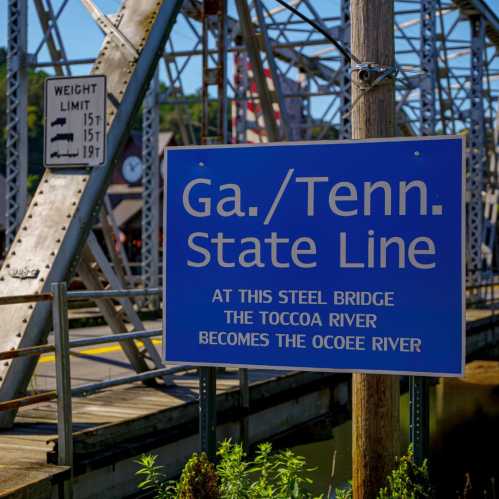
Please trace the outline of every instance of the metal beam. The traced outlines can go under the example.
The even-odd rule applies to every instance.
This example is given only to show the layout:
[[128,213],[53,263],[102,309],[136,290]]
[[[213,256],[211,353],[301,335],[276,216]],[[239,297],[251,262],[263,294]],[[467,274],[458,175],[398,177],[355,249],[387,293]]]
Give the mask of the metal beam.
[[436,115],[435,101],[437,70],[436,29],[436,0],[422,0],[421,5],[421,14],[420,51],[421,69],[423,73],[420,84],[421,113],[420,118],[420,131],[421,135],[431,135],[435,133],[435,113]]
[[269,141],[274,142],[280,140],[280,135],[273,107],[273,99],[267,83],[262,62],[260,56],[260,48],[258,39],[255,32],[255,27],[252,22],[248,5],[247,0],[236,0],[236,6],[239,16],[241,30],[246,50],[248,54],[251,64],[251,69],[255,80],[258,93],[260,106],[264,121]]
[[[340,116],[339,139],[350,139],[352,131],[351,128],[351,80],[350,63],[344,58],[342,62],[342,65],[340,73]],[[350,50],[350,29],[351,25],[350,20],[350,0],[341,0],[341,29],[343,45]]]
[[483,19],[484,25],[485,33],[495,45],[499,49],[499,19],[489,6],[482,0],[453,0],[453,3],[456,4],[464,15],[471,19],[479,17]]
[[483,230],[483,211],[482,194],[486,162],[483,93],[485,33],[485,23],[482,17],[471,18],[471,90],[469,147],[468,170],[468,189],[469,193],[468,214],[468,244],[469,264],[471,268],[471,284],[480,284],[482,263],[481,247]]
[[28,87],[27,60],[27,0],[8,0],[8,36],[7,59],[7,115],[6,174],[6,250],[10,247],[14,239],[18,226],[24,215],[27,197],[28,145],[27,105]]
[[[309,74],[314,75],[331,84],[339,84],[337,72],[325,64],[314,58],[305,55],[293,48],[277,48],[273,47],[274,56],[281,61],[294,65],[297,69],[301,69],[308,72]],[[197,0],[191,0],[184,3],[182,9],[183,14],[198,21],[201,21],[202,4]],[[236,33],[241,30],[239,20],[227,15],[227,32]],[[276,44],[275,40],[268,38],[272,47]],[[257,42],[260,47],[261,43],[258,39]],[[252,23],[254,28],[257,26]]]
[[[142,209],[142,245],[141,249],[142,261],[142,279],[144,288],[156,288],[159,284],[159,227],[160,193],[159,163],[158,148],[159,122],[159,79],[157,68],[144,100],[142,122],[142,151],[143,171],[142,182],[143,186],[142,197],[143,202]],[[145,300],[154,311],[159,309],[159,298],[155,296]]]

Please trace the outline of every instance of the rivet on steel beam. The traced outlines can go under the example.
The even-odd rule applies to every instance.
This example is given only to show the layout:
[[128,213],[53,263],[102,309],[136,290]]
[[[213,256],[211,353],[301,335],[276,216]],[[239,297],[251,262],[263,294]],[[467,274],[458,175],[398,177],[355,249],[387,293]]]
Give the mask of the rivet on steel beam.
[[39,280],[40,282],[44,282],[44,278],[42,276]]
[[9,366],[9,362],[7,360],[5,363],[4,361],[4,366]]
[[61,229],[61,230],[65,231],[66,230],[66,226],[62,226]]
[[22,333],[18,332],[17,334],[16,332],[16,337],[21,337],[22,335]]
[[27,323],[28,322],[27,318],[25,318],[21,321],[24,323]]
[[18,239],[17,242],[20,243],[23,241],[20,239]]
[[43,194],[44,193],[42,189],[41,191],[40,189],[39,194]]
[[60,243],[61,241],[61,240],[59,237],[57,240],[56,238],[56,243]]

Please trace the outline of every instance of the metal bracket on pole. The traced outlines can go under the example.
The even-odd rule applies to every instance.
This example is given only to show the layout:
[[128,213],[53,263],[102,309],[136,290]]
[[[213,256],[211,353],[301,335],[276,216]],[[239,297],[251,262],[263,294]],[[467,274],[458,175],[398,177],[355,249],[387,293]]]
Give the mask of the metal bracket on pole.
[[216,457],[216,445],[217,441],[216,434],[216,367],[201,367],[199,370],[199,427],[200,445],[201,451],[206,453],[212,463]]
[[421,465],[428,456],[429,446],[429,397],[428,378],[411,376],[409,380],[410,385],[409,389],[410,393],[410,441],[413,446],[414,453],[414,457],[416,464]]

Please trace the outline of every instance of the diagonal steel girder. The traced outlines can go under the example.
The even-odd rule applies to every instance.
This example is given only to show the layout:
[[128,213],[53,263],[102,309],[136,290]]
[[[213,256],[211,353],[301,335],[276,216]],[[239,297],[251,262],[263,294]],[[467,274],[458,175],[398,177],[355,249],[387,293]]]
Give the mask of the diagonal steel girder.
[[[309,73],[318,77],[325,81],[338,85],[340,81],[339,73],[318,60],[307,56],[292,48],[273,47],[272,50],[275,58],[287,63],[292,64],[299,69],[303,69]],[[183,3],[182,10],[183,14],[197,21],[201,22],[202,3],[197,0],[188,0]],[[227,28],[228,32],[233,33],[239,31],[239,21],[233,17],[227,16]],[[271,45],[274,43],[274,40],[268,39]],[[261,51],[264,48],[260,47]]]
[[[269,36],[269,42],[271,46],[274,57],[281,61],[294,66],[332,85],[342,87],[342,81],[343,71],[333,69],[325,64],[321,63],[319,59],[308,56],[291,47],[273,47],[275,41]],[[181,11],[184,15],[201,23],[202,4],[197,0],[187,0],[183,3]],[[400,132],[404,135],[416,135],[404,110],[400,109],[397,114],[398,127]],[[238,32],[240,29],[238,20],[227,15],[227,30],[232,33]],[[333,36],[339,37],[340,32],[339,28],[333,28]],[[260,50],[265,49],[261,45]]]
[[485,34],[491,40],[495,46],[499,49],[499,18],[483,0],[452,0],[454,4],[458,7],[462,14],[470,19],[479,17],[483,19]]
[[[1,295],[17,295],[34,294],[48,291],[52,282],[63,281],[75,271],[79,253],[93,224],[100,211],[102,199],[110,179],[114,162],[126,138],[130,122],[141,101],[181,6],[182,0],[125,0],[120,8],[118,29],[135,47],[140,55],[135,58],[116,44],[115,40],[107,35],[92,70],[92,74],[107,74],[108,105],[107,118],[108,143],[106,165],[92,169],[66,169],[46,170],[0,272]],[[19,304],[0,307],[0,351],[39,344],[46,340],[50,310],[49,303]],[[0,366],[0,401],[18,397],[25,391],[36,365],[36,357],[3,362]],[[7,427],[12,424],[15,412],[5,413],[0,414],[0,427]]]

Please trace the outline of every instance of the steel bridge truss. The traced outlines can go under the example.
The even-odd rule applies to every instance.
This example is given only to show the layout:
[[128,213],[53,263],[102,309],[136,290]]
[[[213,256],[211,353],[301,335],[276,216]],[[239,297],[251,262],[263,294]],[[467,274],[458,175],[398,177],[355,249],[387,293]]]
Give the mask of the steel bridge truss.
[[[103,49],[96,60],[94,53],[80,59],[71,56],[72,49],[60,30],[70,0],[8,0],[7,217],[7,243],[10,247],[0,277],[8,295],[39,292],[77,270],[77,258],[104,199],[104,211],[100,220],[113,227],[110,206],[104,195],[112,167],[132,115],[156,65],[158,71],[149,86],[143,106],[144,201],[143,206],[143,278],[145,286],[156,286],[159,272],[159,207],[160,181],[157,151],[160,105],[171,105],[178,142],[185,144],[209,142],[210,130],[206,111],[200,119],[192,105],[217,102],[222,110],[216,128],[217,142],[231,136],[233,142],[262,142],[278,140],[345,139],[350,138],[350,70],[343,56],[311,26],[271,0],[236,0],[228,3],[224,23],[202,9],[211,9],[209,0],[125,1],[118,14],[104,14],[89,0],[81,0],[104,33]],[[496,213],[488,200],[497,193],[499,124],[498,109],[499,85],[499,20],[481,0],[395,0],[396,55],[399,68],[396,91],[399,134],[407,135],[464,134],[468,136],[467,156],[468,218],[468,275],[470,282],[479,283],[484,271],[493,264]],[[108,126],[111,156],[103,170],[80,172],[69,177],[55,171],[46,173],[23,222],[26,207],[28,70],[44,68],[58,75],[71,75],[77,66],[94,64],[92,72],[108,74],[114,94],[109,104]],[[42,342],[48,312],[41,305],[29,310],[18,304],[2,312],[9,313],[10,328],[0,340],[0,351]],[[290,0],[291,4],[348,46],[350,27],[349,0],[342,0],[327,11],[319,0]],[[0,367],[0,399],[23,392],[34,366],[17,361]],[[40,220],[59,201],[62,214],[52,214],[46,222],[51,228],[50,238],[35,253],[34,240],[25,240],[32,224]],[[90,282],[95,260],[101,269],[108,267],[92,235],[80,267]],[[35,7],[42,34],[33,54],[27,54],[27,8]],[[12,278],[12,269],[24,267],[36,277],[22,281]],[[144,19],[145,32],[135,25],[131,13]],[[123,60],[112,62],[106,55],[112,47]],[[177,22],[164,46],[164,38],[176,17]],[[120,284],[115,275],[110,273],[107,280]],[[226,62],[220,74],[220,58]],[[112,253],[111,237],[106,247]],[[157,19],[166,24],[158,28]],[[220,54],[220,40],[225,46]],[[116,269],[116,256],[111,255]]]

